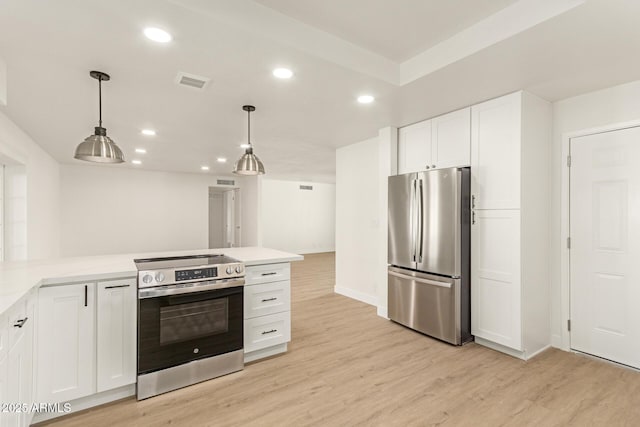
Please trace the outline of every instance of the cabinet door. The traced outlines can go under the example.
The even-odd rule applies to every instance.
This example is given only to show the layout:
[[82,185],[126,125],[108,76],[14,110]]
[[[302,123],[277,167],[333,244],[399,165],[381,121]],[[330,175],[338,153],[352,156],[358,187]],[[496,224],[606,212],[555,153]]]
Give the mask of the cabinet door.
[[[0,403],[13,403],[10,397],[8,385],[8,354],[3,355],[5,356],[0,356]],[[4,427],[9,426],[15,416],[16,415],[6,412],[0,411],[0,427]],[[6,319],[0,318],[0,321]]]
[[472,324],[472,335],[518,350],[522,350],[521,329],[520,243],[520,212],[516,210],[481,210],[474,212],[474,222],[472,226],[471,278]]
[[135,279],[124,279],[98,283],[97,311],[97,391],[99,392],[134,383],[136,379],[136,285]]
[[432,168],[444,168],[464,166],[470,166],[471,148],[471,108],[465,108],[465,109],[446,114],[432,119],[431,160]]
[[519,92],[479,104],[472,107],[471,165],[472,177],[472,195],[475,201],[475,209],[520,209],[520,178],[521,164],[520,160],[521,146],[521,94]]
[[39,321],[37,345],[37,401],[53,403],[69,401],[95,393],[95,283],[42,287],[39,292],[38,317]]
[[398,174],[402,174],[423,171],[431,167],[431,121],[428,120],[398,129]]

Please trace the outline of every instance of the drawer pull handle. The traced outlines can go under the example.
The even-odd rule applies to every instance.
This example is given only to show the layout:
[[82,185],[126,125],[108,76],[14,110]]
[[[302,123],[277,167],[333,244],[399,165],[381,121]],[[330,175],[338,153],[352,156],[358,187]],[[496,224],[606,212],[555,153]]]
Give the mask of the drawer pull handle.
[[268,331],[263,331],[262,334],[263,335],[269,334],[277,332],[277,330],[276,329],[272,329]]
[[276,272],[270,272],[268,273],[263,273],[260,275],[265,276],[275,275],[278,273]]
[[130,285],[128,284],[124,285],[120,285],[106,286],[105,289],[110,289],[121,288],[130,287]]
[[277,297],[272,297],[270,298],[262,299],[262,302],[267,302],[277,300]]
[[15,327],[22,328],[27,321],[28,319],[28,317],[23,318],[25,319],[20,319],[16,321],[16,322],[13,326]]

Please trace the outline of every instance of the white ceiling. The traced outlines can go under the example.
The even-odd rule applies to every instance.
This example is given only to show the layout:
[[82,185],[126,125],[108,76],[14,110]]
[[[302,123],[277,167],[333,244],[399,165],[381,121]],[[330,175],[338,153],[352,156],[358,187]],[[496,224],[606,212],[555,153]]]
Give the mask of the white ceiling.
[[350,0],[254,0],[259,3],[340,38],[397,62],[401,62],[439,43],[516,1],[508,0]]
[[[522,0],[483,20],[491,10],[486,1],[450,2],[474,10],[461,16],[459,22],[448,14],[441,35],[421,29],[420,37],[390,47],[372,47],[379,34],[394,35],[402,14],[418,15],[429,5],[448,2],[404,2],[408,11],[381,13],[398,2],[375,0],[383,8],[366,17],[373,22],[354,27],[350,33],[337,37],[346,22],[357,21],[361,0],[343,1],[346,18],[334,19],[341,7],[337,0],[312,2],[327,6],[326,14],[316,19],[309,0],[300,1],[303,12],[297,16],[291,0],[150,0],[71,1],[3,0],[0,4],[0,55],[8,64],[8,105],[0,108],[58,161],[71,164],[74,149],[97,125],[97,82],[87,75],[94,68],[111,74],[113,80],[103,84],[103,119],[110,136],[122,147],[128,160],[139,157],[144,164],[115,166],[199,173],[201,164],[211,166],[210,174],[227,174],[242,151],[239,146],[246,138],[246,114],[240,107],[250,102],[258,108],[252,115],[252,137],[257,155],[264,161],[268,176],[302,180],[333,181],[335,170],[335,148],[375,136],[381,126],[400,126],[518,89],[527,89],[551,101],[640,78],[640,56],[633,54],[640,45],[639,2],[630,0],[555,0]],[[448,60],[433,67],[434,53],[460,41],[466,30],[443,40],[451,33],[470,23],[477,33],[491,23],[490,37],[501,31],[506,35],[457,50]],[[429,72],[401,83],[392,77],[400,69],[397,60],[414,48],[428,48],[405,63],[420,59]],[[564,9],[546,12],[525,23],[510,18],[498,29],[496,16],[523,7],[550,7],[564,2]],[[212,82],[203,92],[174,85],[174,79],[179,70],[212,78]],[[142,28],[154,25],[171,31],[175,41],[163,46],[144,39]],[[270,71],[277,66],[290,66],[296,75],[289,81],[274,80]],[[355,103],[356,95],[367,92],[376,96],[376,103],[365,106]],[[158,135],[150,139],[139,134],[140,128],[156,128]],[[147,148],[147,155],[134,155],[136,147]],[[223,155],[230,161],[221,165],[214,160]],[[513,2],[493,1],[501,7]],[[356,47],[354,36],[363,38]]]

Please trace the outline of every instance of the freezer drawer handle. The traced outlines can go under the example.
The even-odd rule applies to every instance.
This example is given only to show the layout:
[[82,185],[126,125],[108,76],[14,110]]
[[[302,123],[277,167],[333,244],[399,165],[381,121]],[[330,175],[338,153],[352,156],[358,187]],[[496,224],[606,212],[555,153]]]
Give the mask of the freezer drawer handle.
[[412,280],[421,283],[447,288],[451,288],[452,284],[450,283],[431,280],[403,274],[392,271],[388,271],[388,274],[397,277],[404,279]]

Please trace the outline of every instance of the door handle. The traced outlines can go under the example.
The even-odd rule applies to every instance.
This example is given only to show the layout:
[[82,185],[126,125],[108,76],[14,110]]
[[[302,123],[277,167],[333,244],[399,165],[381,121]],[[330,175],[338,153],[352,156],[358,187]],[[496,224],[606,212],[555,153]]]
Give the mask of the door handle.
[[451,288],[452,284],[447,282],[443,282],[422,278],[414,276],[408,275],[403,274],[392,271],[388,271],[388,274],[402,279],[411,280],[416,282],[421,283],[437,286],[445,288]]
[[22,328],[27,321],[28,319],[28,317],[26,317],[23,319],[16,320],[15,324],[13,326],[15,327]]
[[88,305],[88,285],[85,285],[84,288],[84,306],[87,307]]

